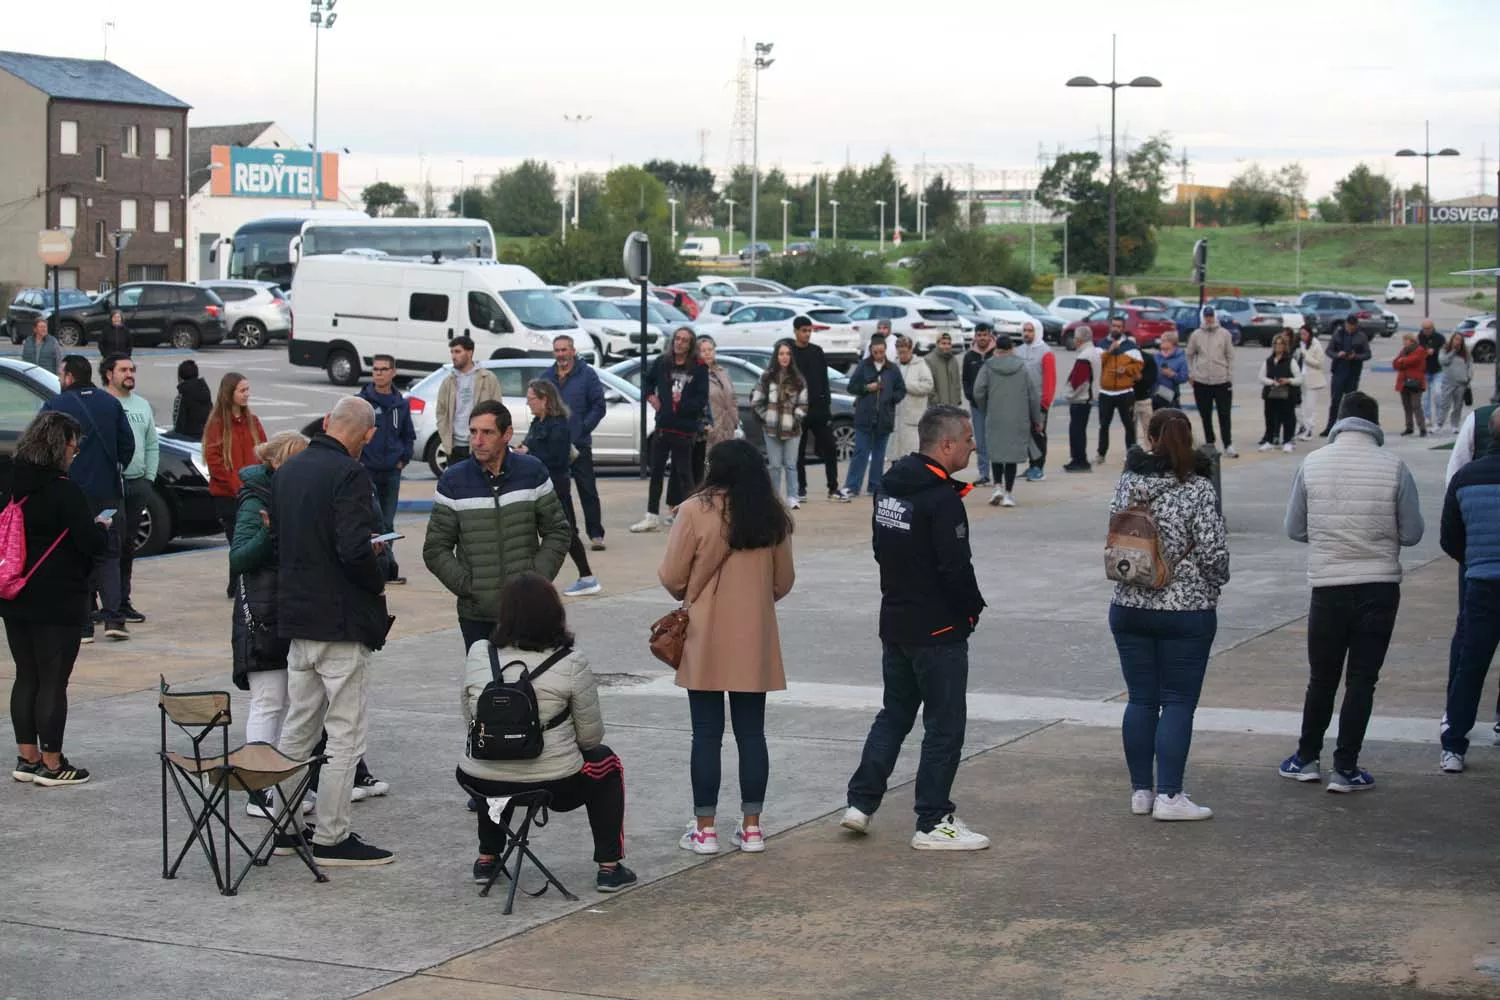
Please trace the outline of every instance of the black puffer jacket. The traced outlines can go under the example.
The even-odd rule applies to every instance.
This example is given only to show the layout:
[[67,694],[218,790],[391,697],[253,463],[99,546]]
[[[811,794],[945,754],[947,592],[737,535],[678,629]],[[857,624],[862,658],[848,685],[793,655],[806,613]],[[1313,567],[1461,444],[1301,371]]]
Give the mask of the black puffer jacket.
[[[94,559],[106,552],[105,528],[94,521],[90,504],[80,487],[55,468],[45,468],[17,458],[9,469],[11,482],[4,484],[0,510],[12,500],[26,500],[22,507],[26,542],[26,570],[34,572],[25,586],[13,600],[0,602],[0,617],[39,624],[81,625],[88,620],[89,578]],[[44,561],[43,557],[65,529],[68,533]]]

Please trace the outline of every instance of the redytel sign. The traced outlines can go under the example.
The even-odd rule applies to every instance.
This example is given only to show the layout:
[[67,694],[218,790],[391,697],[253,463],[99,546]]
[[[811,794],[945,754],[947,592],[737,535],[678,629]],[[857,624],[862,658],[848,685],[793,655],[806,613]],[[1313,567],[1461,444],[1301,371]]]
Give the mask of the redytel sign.
[[1495,224],[1497,209],[1492,206],[1453,206],[1433,205],[1432,210],[1432,219],[1433,223],[1466,224]]
[[288,150],[274,148],[215,146],[211,148],[211,193],[217,197],[241,197],[303,199],[312,197],[315,189],[322,200],[336,200],[338,189],[338,157],[336,153],[323,153],[316,156],[310,151]]

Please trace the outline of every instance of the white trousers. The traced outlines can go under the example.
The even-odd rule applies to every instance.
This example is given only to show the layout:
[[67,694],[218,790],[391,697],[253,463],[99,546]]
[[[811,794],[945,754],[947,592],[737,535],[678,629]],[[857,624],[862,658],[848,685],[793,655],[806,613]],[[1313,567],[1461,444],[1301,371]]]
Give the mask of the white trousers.
[[261,742],[276,745],[279,741],[288,706],[288,670],[251,671],[248,675],[250,700],[245,725],[245,742]]
[[320,739],[320,733],[326,730],[328,762],[322,767],[315,809],[315,843],[329,847],[342,841],[349,833],[352,790],[357,764],[365,753],[368,721],[368,666],[372,652],[360,643],[350,641],[330,642],[294,639],[291,643],[288,674],[289,707],[279,746],[280,752],[296,760],[306,759]]

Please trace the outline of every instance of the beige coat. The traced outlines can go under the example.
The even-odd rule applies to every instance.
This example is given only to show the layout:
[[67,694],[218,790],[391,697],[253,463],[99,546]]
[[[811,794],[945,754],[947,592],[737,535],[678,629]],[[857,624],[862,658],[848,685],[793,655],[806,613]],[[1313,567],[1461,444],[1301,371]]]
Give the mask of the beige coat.
[[795,577],[790,537],[774,548],[731,551],[718,495],[703,494],[684,503],[678,510],[659,572],[660,582],[675,599],[686,600],[691,609],[683,659],[675,677],[677,685],[691,690],[755,692],[783,690],[786,686],[774,603],[791,591]]
[[1201,326],[1190,335],[1185,349],[1189,365],[1190,381],[1195,384],[1218,385],[1232,383],[1235,351],[1230,332],[1216,323]]
[[935,386],[933,374],[925,359],[914,356],[907,364],[896,363],[905,383],[906,394],[897,406],[896,425],[891,444],[887,452],[887,459],[894,461],[919,450],[918,439],[918,424],[931,403]]
[[[440,440],[445,450],[451,453],[453,446],[453,434],[452,425],[456,400],[456,376],[450,368],[448,374],[441,383],[435,403],[435,417]],[[504,403],[497,375],[476,362],[473,405],[485,400],[495,400]]]
[[728,372],[720,365],[716,364],[708,367],[709,383],[709,403],[713,421],[707,429],[707,446],[711,448],[721,442],[734,439],[735,433],[740,428],[740,419],[737,396]]

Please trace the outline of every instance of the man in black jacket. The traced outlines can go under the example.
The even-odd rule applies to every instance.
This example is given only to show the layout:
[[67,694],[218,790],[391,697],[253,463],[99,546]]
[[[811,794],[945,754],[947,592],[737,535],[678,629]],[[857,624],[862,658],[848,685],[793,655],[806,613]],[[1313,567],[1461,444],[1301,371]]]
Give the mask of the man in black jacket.
[[[312,851],[320,866],[366,866],[390,863],[393,853],[366,844],[348,830],[356,764],[364,753],[367,730],[367,670],[372,651],[382,648],[391,619],[387,617],[379,544],[371,541],[382,529],[372,498],[372,484],[358,457],[375,432],[375,413],[368,402],[356,396],[340,399],[307,449],[283,463],[273,480],[273,509],[279,513],[272,525],[278,553],[278,635],[291,641],[288,668],[288,713],[280,739],[279,751],[296,760],[306,759],[326,729],[328,761],[321,771]],[[278,839],[279,850],[290,846]]]
[[961,370],[964,397],[968,404],[973,427],[979,463],[975,486],[989,485],[991,467],[985,434],[984,414],[974,404],[973,389],[980,370],[993,353],[995,345],[993,326],[987,321],[981,321],[975,325],[973,346],[963,355]]
[[1358,314],[1350,313],[1346,319],[1345,325],[1333,332],[1326,349],[1329,370],[1330,406],[1327,424],[1319,436],[1328,437],[1339,413],[1340,404],[1344,395],[1358,390],[1364,362],[1372,359],[1368,336],[1359,327]]
[[110,326],[101,331],[98,338],[98,346],[101,360],[117,355],[131,357],[133,347],[130,332],[124,321],[122,312],[117,309],[112,312]]
[[708,405],[708,373],[698,360],[696,338],[691,328],[681,327],[674,332],[670,352],[662,354],[645,373],[641,390],[656,413],[654,434],[651,441],[647,512],[644,518],[629,528],[632,533],[655,532],[665,523],[659,515],[662,490],[669,460],[671,465],[671,481],[667,488],[666,502],[673,509],[690,495],[695,485],[692,470],[692,449]]
[[1447,337],[1437,331],[1432,319],[1424,317],[1417,338],[1419,345],[1428,351],[1425,368],[1427,387],[1422,398],[1422,410],[1425,423],[1435,432],[1442,429],[1444,414],[1438,412],[1443,380],[1440,353],[1446,344]]
[[883,477],[873,505],[873,549],[880,570],[882,597],[879,632],[883,647],[884,706],[871,727],[859,766],[850,780],[842,826],[863,835],[883,798],[903,742],[922,709],[925,729],[915,788],[916,830],[910,845],[918,850],[980,850],[989,846],[988,838],[972,831],[956,817],[950,795],[965,737],[968,639],[985,605],[974,574],[963,496],[972,488],[951,478],[967,467],[975,446],[971,417],[957,406],[941,405],[928,408],[918,427],[920,454],[901,457]]
[[213,400],[206,382],[200,375],[195,361],[188,359],[179,364],[177,372],[178,383],[173,405],[172,435],[187,440],[201,441],[207,420],[212,410]]
[[826,357],[821,347],[811,342],[812,322],[808,316],[800,315],[793,319],[794,344],[792,350],[794,363],[806,383],[808,395],[807,415],[803,422],[803,432],[799,441],[797,463],[798,498],[805,501],[807,494],[806,456],[810,438],[814,443],[819,460],[824,464],[828,498],[834,500],[838,499],[837,453],[831,427],[831,394]]

